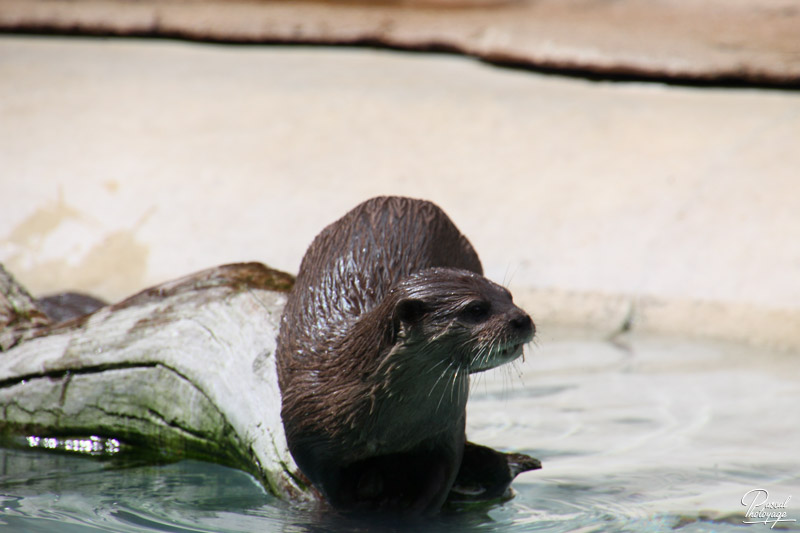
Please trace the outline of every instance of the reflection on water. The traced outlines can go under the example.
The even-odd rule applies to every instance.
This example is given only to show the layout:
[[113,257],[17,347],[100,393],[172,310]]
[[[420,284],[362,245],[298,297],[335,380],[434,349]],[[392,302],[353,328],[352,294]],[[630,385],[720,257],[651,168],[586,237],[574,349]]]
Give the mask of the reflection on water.
[[148,466],[116,457],[97,459],[31,450],[0,450],[0,527],[5,531],[270,531],[293,532],[318,531],[581,531],[766,531],[773,522],[743,525],[748,510],[741,502],[749,490],[764,489],[766,501],[776,504],[771,513],[786,513],[774,529],[799,529],[800,511],[800,417],[800,369],[796,354],[778,354],[732,346],[674,340],[636,339],[627,345],[572,339],[543,341],[523,363],[475,377],[469,409],[468,435],[472,441],[535,455],[543,461],[544,470],[522,474],[515,483],[516,499],[490,508],[466,509],[411,524],[355,522],[318,509],[300,508],[272,499],[246,474],[223,467],[190,461]]

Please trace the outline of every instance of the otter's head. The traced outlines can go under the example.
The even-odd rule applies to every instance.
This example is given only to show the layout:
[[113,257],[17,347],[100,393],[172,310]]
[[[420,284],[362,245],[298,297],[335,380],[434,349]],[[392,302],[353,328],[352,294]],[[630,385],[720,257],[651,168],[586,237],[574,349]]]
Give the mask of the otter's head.
[[[521,355],[525,344],[531,341],[535,332],[535,326],[528,314],[513,303],[511,294],[507,289],[473,272],[449,268],[431,268],[416,273],[404,279],[393,288],[387,298],[394,306],[396,344],[401,344],[404,348],[437,358],[445,358],[446,363],[462,371],[473,373],[490,369],[512,361]],[[429,362],[439,366],[445,362],[434,360]]]

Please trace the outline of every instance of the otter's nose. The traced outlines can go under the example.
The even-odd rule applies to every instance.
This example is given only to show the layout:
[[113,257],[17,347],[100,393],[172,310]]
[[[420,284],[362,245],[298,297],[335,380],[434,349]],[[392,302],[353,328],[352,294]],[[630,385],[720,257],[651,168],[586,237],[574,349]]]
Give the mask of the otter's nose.
[[530,331],[532,335],[535,331],[535,327],[532,320],[529,315],[523,312],[519,312],[512,317],[510,321],[510,325],[516,330],[522,332]]

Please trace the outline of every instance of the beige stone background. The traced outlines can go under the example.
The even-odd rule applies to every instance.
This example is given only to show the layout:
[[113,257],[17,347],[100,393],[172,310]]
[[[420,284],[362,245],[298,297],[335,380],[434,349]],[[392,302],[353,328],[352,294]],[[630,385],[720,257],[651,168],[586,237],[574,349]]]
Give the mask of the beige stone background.
[[[581,326],[609,336],[627,325],[638,331],[709,337],[800,350],[800,93],[790,90],[672,86],[653,81],[601,82],[496,68],[463,57],[334,47],[230,46],[185,42],[0,35],[0,260],[36,294],[80,289],[114,301],[152,284],[224,262],[256,260],[295,273],[306,246],[322,227],[368,196],[392,193],[432,199],[444,208],[478,249],[489,277],[509,285],[537,322],[544,339],[559,325]],[[777,56],[799,61],[792,51]]]

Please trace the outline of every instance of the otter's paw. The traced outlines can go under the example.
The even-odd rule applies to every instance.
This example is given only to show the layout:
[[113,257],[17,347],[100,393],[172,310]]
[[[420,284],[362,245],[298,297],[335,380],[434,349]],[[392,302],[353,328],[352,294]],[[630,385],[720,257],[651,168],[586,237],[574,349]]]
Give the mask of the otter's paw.
[[448,503],[481,502],[486,502],[510,497],[510,484],[517,475],[523,472],[541,468],[541,461],[524,454],[499,452],[491,448],[467,442],[459,472],[448,496]]

